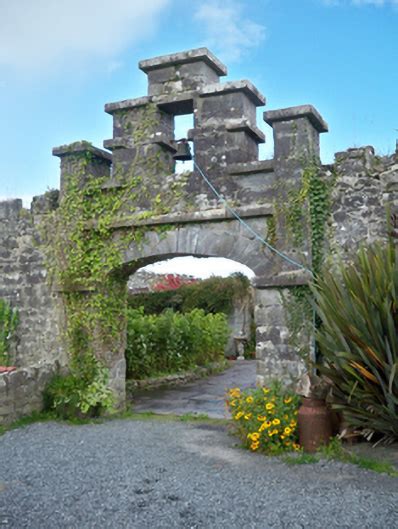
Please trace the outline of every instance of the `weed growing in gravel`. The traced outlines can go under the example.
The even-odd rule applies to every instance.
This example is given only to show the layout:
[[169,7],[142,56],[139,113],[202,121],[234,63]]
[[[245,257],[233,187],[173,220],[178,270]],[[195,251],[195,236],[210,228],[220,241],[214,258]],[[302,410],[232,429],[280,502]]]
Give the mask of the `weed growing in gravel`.
[[332,460],[337,460],[342,462],[354,464],[362,468],[379,473],[384,473],[394,477],[398,477],[398,471],[391,464],[386,461],[361,456],[351,452],[343,447],[341,440],[337,438],[333,438],[328,445],[322,446],[316,454],[309,454],[301,452],[293,456],[285,455],[282,460],[289,465],[312,464],[318,463],[321,459]]
[[286,451],[299,450],[297,431],[298,396],[291,392],[283,390],[280,383],[276,382],[269,387],[250,389],[243,391],[238,388],[231,389],[227,394],[226,401],[232,416],[235,429],[244,446],[252,451],[260,451],[270,454],[276,454]]

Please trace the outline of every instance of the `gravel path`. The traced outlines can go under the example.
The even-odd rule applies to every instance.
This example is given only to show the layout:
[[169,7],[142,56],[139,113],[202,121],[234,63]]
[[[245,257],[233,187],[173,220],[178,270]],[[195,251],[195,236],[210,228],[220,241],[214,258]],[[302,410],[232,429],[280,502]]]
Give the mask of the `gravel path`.
[[75,426],[57,423],[35,424],[25,428],[8,432],[0,438],[0,529],[188,529],[204,528],[227,529],[378,529],[394,529],[398,527],[398,480],[338,462],[323,462],[311,465],[289,466],[277,459],[249,453],[234,447],[235,439],[227,434],[223,425],[158,421],[115,420],[102,424]]

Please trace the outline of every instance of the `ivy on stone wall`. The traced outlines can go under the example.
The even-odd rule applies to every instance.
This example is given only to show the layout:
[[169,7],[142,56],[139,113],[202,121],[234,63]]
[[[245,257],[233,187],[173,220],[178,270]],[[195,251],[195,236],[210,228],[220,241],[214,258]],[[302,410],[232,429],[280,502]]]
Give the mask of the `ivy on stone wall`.
[[10,362],[10,346],[19,320],[18,311],[12,308],[7,301],[0,299],[0,365],[4,366],[8,366]]
[[[86,174],[88,166],[95,166],[98,158],[89,150],[80,153],[74,152],[69,175],[64,176],[64,192],[58,209],[46,218],[43,226],[47,263],[52,282],[63,292],[65,312],[65,336],[75,376],[85,378],[84,366],[89,365],[91,373],[101,372],[101,381],[105,380],[101,370],[92,369],[93,362],[107,364],[123,339],[125,329],[126,281],[118,272],[122,264],[124,252],[132,242],[140,246],[145,238],[145,227],[139,226],[115,232],[113,225],[115,220],[139,220],[169,212],[169,204],[164,204],[159,195],[153,196],[153,183],[150,176],[158,174],[161,169],[161,161],[158,155],[142,156],[140,149],[136,148],[136,157],[123,174],[114,172],[113,179],[116,185],[103,189],[108,176],[86,178],[82,186],[81,181]],[[156,107],[149,105],[143,110],[141,122],[130,134],[137,145],[156,124]],[[138,210],[135,205],[137,198],[144,196],[151,200],[150,207],[143,211]],[[158,230],[163,232],[169,228],[162,226]],[[103,355],[98,360],[98,350]]]
[[[302,171],[300,185],[286,190],[286,185],[282,185],[277,192],[278,199],[275,203],[275,207],[277,219],[282,222],[292,243],[298,250],[305,251],[306,240],[310,243],[311,255],[311,269],[315,279],[320,272],[324,262],[326,246],[327,222],[331,212],[331,194],[337,177],[326,179],[322,173],[319,160],[312,157],[302,160]],[[282,301],[286,317],[286,321],[289,331],[289,343],[305,361],[309,367],[309,347],[316,323],[314,319],[312,304],[312,294],[309,286],[303,285],[290,288],[288,293],[282,293]]]

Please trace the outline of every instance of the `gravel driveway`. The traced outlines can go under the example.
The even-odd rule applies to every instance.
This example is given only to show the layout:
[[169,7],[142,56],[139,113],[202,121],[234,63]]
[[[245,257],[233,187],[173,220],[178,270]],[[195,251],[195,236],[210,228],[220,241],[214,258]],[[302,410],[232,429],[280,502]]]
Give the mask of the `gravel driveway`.
[[11,431],[0,437],[0,529],[159,529],[166,528],[265,529],[269,528],[288,529],[368,529],[394,529],[398,527],[398,480],[350,465],[336,462],[289,466],[277,459],[249,453],[234,447],[235,439],[227,434],[224,425],[158,421],[116,420],[100,424],[74,426],[58,423],[34,424],[23,429]]

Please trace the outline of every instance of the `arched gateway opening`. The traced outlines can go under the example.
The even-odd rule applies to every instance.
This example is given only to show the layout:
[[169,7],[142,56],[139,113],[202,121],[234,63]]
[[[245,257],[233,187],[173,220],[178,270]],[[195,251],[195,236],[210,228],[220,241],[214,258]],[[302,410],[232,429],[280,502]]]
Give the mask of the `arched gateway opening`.
[[[303,226],[299,248],[292,244],[284,227],[284,198],[301,184],[303,159],[310,156],[313,164],[319,162],[319,133],[327,130],[327,126],[314,108],[308,105],[264,113],[265,121],[273,127],[275,151],[274,160],[258,161],[258,145],[266,140],[256,124],[256,107],[265,105],[265,98],[248,80],[219,83],[219,77],[227,74],[225,66],[205,48],[141,61],[139,67],[148,75],[148,96],[107,104],[104,110],[113,116],[113,139],[104,141],[104,146],[113,153],[98,149],[83,141],[54,149],[54,154],[61,159],[60,209],[66,208],[64,239],[66,246],[72,241],[71,257],[80,251],[84,261],[67,259],[69,275],[74,281],[63,281],[59,289],[61,303],[74,301],[74,292],[80,292],[86,313],[103,305],[103,313],[86,337],[96,354],[110,368],[110,384],[121,404],[125,397],[125,323],[123,312],[127,279],[135,271],[148,264],[178,256],[223,257],[246,265],[254,272],[257,379],[258,384],[273,378],[287,379],[299,373],[303,364],[290,343],[284,305],[293,287],[307,284],[310,275],[303,270],[310,267],[311,249]],[[188,131],[188,140],[193,142],[195,157],[193,170],[176,172],[174,155],[178,147],[175,140],[174,117],[193,114],[193,129]],[[84,263],[82,274],[87,280],[80,285],[71,263],[78,268]],[[76,239],[73,230],[77,227],[83,235],[81,241]],[[115,329],[108,320],[113,313]],[[66,318],[77,320],[72,311]],[[111,332],[101,332],[107,324]]]
[[126,401],[136,411],[160,413],[205,415],[215,417],[225,417],[225,387],[254,387],[256,375],[253,289],[249,277],[253,277],[253,272],[237,262],[222,258],[200,258],[187,256],[163,260],[143,267],[129,277],[127,299],[127,332],[125,356],[126,362]]

